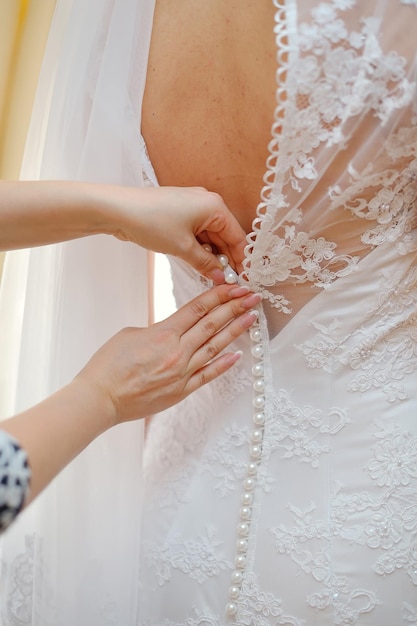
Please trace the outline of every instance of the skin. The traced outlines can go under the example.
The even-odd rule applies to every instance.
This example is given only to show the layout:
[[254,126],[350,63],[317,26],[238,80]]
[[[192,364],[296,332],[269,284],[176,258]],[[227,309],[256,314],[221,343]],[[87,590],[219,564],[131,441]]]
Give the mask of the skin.
[[[211,243],[217,251],[226,254],[235,267],[239,269],[245,244],[245,233],[231,214],[220,196],[201,187],[193,188],[137,188],[62,181],[40,181],[32,182],[0,181],[0,250],[6,250],[43,245],[101,233],[111,235],[125,241],[130,241],[155,251],[172,254],[186,261],[201,273],[218,282],[223,282],[223,274],[216,256],[204,249],[201,243]],[[172,232],[181,233],[181,236],[172,237]]]
[[231,0],[214,0],[208,3],[203,0],[156,0],[153,28],[142,114],[142,130],[158,180],[163,185],[202,185],[220,194],[245,231],[250,232],[263,183],[275,103],[276,49],[273,30],[275,10],[271,0],[246,0],[242,3]]
[[142,418],[167,408],[229,369],[240,357],[240,353],[228,353],[218,356],[230,343],[249,328],[256,318],[256,312],[249,310],[259,303],[260,298],[243,287],[220,285],[196,298],[164,321],[147,328],[126,328],[109,340],[93,357],[72,382],[36,406],[2,423],[2,428],[14,436],[28,453],[32,474],[30,502],[83,449],[94,439],[106,430],[119,423]]
[[[259,304],[261,298],[244,287],[223,284],[201,295],[164,321],[147,328],[125,328],[106,343],[93,357],[72,382],[38,405],[3,422],[1,427],[17,439],[27,452],[32,470],[31,500],[84,448],[101,433],[119,423],[148,416],[167,408],[232,367],[240,357],[239,353],[219,353],[253,324],[257,314],[250,310]],[[201,243],[210,243],[220,252],[227,254],[237,268],[242,257],[245,243],[244,232],[219,195],[202,188],[174,188],[143,189],[73,182],[24,182],[0,181],[0,249],[6,250],[43,245],[103,233],[161,252],[173,254],[187,261],[199,271],[219,282],[225,280],[216,255],[206,250]],[[172,231],[182,235],[172,239]]]

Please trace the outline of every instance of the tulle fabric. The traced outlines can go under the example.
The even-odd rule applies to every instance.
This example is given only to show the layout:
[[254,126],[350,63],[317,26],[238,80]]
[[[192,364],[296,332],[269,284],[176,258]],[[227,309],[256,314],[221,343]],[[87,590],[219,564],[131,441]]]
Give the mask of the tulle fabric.
[[[88,447],[26,511],[1,540],[1,625],[65,626],[130,625],[136,624],[138,546],[141,496],[142,423],[129,423],[109,431]],[[140,112],[153,14],[153,3],[147,0],[58,0],[44,59],[22,170],[22,179],[72,179],[142,185],[139,144]],[[7,255],[0,295],[0,344],[1,356],[0,389],[1,417],[6,417],[34,404],[70,380],[103,342],[125,325],[146,325],[148,312],[146,251],[132,244],[126,244],[104,235]]]

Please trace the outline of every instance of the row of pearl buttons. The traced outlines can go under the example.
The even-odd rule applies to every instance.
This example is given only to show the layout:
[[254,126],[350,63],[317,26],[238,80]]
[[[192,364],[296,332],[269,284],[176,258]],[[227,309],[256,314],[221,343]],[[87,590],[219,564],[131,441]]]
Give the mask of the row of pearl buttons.
[[238,538],[236,546],[235,569],[232,574],[229,592],[229,601],[226,607],[226,614],[231,617],[235,616],[238,610],[237,601],[240,595],[243,578],[243,572],[246,566],[248,543],[247,538],[249,534],[252,514],[253,494],[256,484],[259,463],[261,457],[265,418],[264,409],[265,401],[264,392],[265,388],[263,358],[262,334],[259,325],[255,325],[250,332],[251,339],[255,344],[252,349],[254,360],[252,371],[254,378],[253,389],[254,393],[253,400],[253,421],[254,425],[249,446],[249,454],[251,459],[247,466],[246,478],[243,483],[243,492],[241,498],[240,521],[237,528]]

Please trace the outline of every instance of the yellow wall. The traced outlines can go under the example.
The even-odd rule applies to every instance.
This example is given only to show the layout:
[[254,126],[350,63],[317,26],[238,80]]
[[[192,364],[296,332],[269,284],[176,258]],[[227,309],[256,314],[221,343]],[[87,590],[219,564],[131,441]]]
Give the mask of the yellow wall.
[[[18,178],[37,80],[47,35],[56,0],[0,0],[0,178],[7,179]],[[0,275],[3,260],[0,254]]]

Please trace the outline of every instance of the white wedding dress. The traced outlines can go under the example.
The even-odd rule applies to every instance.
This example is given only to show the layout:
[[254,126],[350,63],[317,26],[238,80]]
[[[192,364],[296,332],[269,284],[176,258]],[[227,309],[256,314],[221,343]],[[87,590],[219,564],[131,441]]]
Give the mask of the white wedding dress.
[[[3,542],[2,626],[224,626],[395,626],[417,624],[417,83],[417,0],[287,0],[285,6],[276,0],[277,104],[264,189],[246,254],[244,280],[265,296],[257,327],[235,343],[244,352],[239,365],[171,410],[157,416],[150,425],[145,452],[145,491],[140,529],[137,456],[140,452],[140,433],[116,431],[89,449],[42,498]],[[51,165],[35,175],[158,184],[138,130],[154,3],[141,0],[60,0],[69,16],[55,32],[59,42],[64,31],[72,34],[58,71],[60,90],[42,124],[56,135],[56,144],[43,146]],[[52,372],[41,391],[45,394],[71,374],[85,357],[84,339],[94,327],[90,350],[119,324],[140,320],[139,297],[131,299],[125,315],[123,298],[134,292],[144,256],[103,247],[97,264],[94,239],[62,247],[71,252],[72,266],[64,255],[58,302],[53,301],[54,282],[26,293],[25,314],[42,322],[44,311],[66,315],[67,325],[45,322],[34,353],[44,355],[37,376]],[[175,294],[179,306],[206,288],[208,284],[183,263],[171,258]],[[15,367],[22,394],[34,369]],[[78,302],[96,305],[89,316],[75,316]],[[45,355],[38,342],[46,338],[59,352]],[[111,293],[124,274],[124,295]],[[54,169],[61,151],[72,156]],[[81,273],[81,288],[74,291],[74,274]],[[82,342],[70,341],[80,324]],[[115,273],[110,273],[114,258],[122,260]],[[78,244],[88,259],[81,265]],[[36,273],[36,254],[28,263]],[[47,253],[37,252],[49,268]],[[33,335],[25,331],[22,346]],[[102,311],[112,318],[103,324]]]
[[[289,0],[277,10],[276,34],[281,72],[278,77],[278,100],[267,182],[247,252],[245,276],[252,288],[265,294],[258,326],[235,343],[244,354],[239,366],[152,421],[145,449],[145,497],[143,515],[140,612],[140,626],[266,626],[417,625],[417,110],[416,3],[342,0],[319,2]],[[172,258],[173,287],[179,307],[206,287],[195,272]],[[148,161],[144,161],[150,183],[158,184]]]

